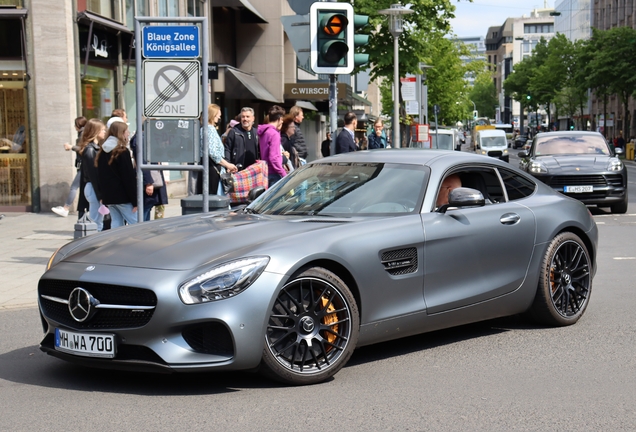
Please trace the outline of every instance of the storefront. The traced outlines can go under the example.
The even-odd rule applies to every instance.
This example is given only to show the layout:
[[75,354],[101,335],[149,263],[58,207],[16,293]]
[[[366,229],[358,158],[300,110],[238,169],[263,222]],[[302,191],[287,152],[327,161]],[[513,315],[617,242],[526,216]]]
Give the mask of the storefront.
[[29,146],[29,134],[27,85],[28,75],[25,53],[25,22],[27,18],[27,10],[22,8],[21,1],[3,2],[0,5],[10,4],[12,6],[0,6],[0,211],[15,209],[26,211],[30,209],[31,201],[31,180]]

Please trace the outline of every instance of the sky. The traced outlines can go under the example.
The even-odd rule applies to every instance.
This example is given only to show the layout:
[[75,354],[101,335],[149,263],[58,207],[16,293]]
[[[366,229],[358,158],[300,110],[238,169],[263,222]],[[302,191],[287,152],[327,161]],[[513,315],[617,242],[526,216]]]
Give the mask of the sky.
[[[455,16],[457,17],[451,21],[452,32],[460,37],[477,36],[486,36],[489,27],[502,25],[507,18],[512,17],[519,17],[523,15],[529,15],[532,9],[544,8],[544,0],[473,0],[471,3],[466,0],[451,0],[456,7]],[[554,8],[556,0],[547,0],[547,7]]]

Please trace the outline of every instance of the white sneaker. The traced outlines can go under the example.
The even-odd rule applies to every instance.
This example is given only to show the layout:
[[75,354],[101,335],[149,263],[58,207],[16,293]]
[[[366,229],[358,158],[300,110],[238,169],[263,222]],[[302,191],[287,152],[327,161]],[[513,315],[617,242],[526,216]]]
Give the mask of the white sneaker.
[[59,206],[56,207],[54,207],[50,210],[58,215],[62,217],[67,217],[69,213],[70,212],[63,207]]

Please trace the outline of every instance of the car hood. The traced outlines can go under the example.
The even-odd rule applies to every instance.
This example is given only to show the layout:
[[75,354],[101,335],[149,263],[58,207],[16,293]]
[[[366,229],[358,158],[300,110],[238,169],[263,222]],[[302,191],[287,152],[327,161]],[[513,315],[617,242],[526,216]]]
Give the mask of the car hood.
[[562,156],[542,156],[536,157],[536,160],[542,162],[548,170],[549,173],[576,174],[580,174],[590,172],[599,173],[607,170],[609,160],[609,156],[601,155],[564,155]]
[[253,252],[261,245],[271,246],[276,240],[306,232],[319,230],[338,225],[353,222],[356,218],[304,217],[272,217],[244,214],[219,213],[211,215],[196,215],[171,218],[102,232],[68,244],[60,251],[65,262],[70,262],[171,270],[188,270],[225,257],[232,258]]

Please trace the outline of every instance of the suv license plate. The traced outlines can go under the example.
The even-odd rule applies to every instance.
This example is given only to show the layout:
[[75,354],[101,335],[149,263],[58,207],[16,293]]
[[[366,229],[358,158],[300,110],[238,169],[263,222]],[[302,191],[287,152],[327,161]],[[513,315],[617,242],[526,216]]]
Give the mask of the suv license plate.
[[56,328],[55,331],[55,349],[61,351],[77,355],[92,357],[109,358],[114,358],[115,354],[115,343],[113,334],[89,333],[82,333],[72,332]]
[[564,192],[569,193],[589,193],[593,192],[593,186],[589,185],[591,186],[565,186],[564,188]]

